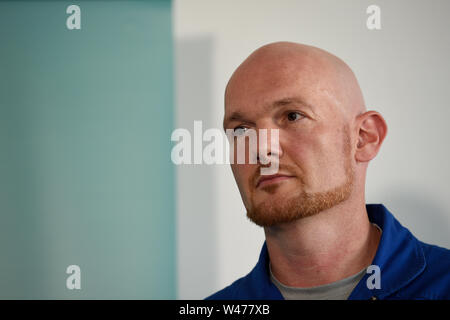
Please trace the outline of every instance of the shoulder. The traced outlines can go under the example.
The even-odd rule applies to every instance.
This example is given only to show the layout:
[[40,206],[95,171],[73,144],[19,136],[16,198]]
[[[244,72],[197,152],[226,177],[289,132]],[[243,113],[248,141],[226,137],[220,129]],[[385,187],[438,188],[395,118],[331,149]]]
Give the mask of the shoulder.
[[246,275],[236,280],[230,285],[206,298],[208,300],[235,300],[258,299],[262,300],[269,299],[282,299],[281,294],[271,281],[269,276],[268,265],[268,255],[266,243],[264,243],[260,253],[258,261],[254,268]]
[[228,286],[211,295],[204,299],[207,300],[230,300],[243,299],[246,297],[241,297],[241,288],[245,286],[245,284],[247,276],[238,279]]
[[423,271],[416,280],[410,283],[408,291],[415,292],[424,299],[450,299],[450,250],[436,245],[429,244],[419,241],[419,246],[421,247],[425,260],[425,267]]
[[447,290],[447,294],[450,298],[450,250],[436,245],[426,244],[428,243],[419,242],[423,250],[426,262],[426,267],[424,271],[424,275],[431,281],[433,280],[442,284],[446,285],[445,289]]

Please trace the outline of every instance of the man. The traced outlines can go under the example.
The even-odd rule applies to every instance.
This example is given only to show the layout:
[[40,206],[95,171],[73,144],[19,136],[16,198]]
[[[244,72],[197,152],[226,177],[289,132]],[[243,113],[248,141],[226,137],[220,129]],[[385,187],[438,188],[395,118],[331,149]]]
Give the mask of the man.
[[225,92],[224,128],[245,134],[247,130],[278,129],[279,142],[277,148],[268,147],[262,152],[272,161],[279,161],[278,173],[266,176],[260,173],[261,163],[232,164],[232,170],[250,220],[264,228],[266,239],[256,266],[249,274],[207,299],[450,299],[450,250],[419,242],[383,205],[365,205],[365,180],[368,163],[376,156],[387,133],[387,126],[381,114],[366,109],[359,85],[351,69],[339,58],[318,48],[289,42],[279,42],[264,46],[255,51],[239,66],[230,79]]

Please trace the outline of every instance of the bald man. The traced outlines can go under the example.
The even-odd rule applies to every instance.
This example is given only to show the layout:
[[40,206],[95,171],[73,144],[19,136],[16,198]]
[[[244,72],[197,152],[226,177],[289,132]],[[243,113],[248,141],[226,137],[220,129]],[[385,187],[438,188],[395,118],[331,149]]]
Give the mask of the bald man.
[[387,125],[381,114],[375,111],[367,111],[360,88],[353,72],[341,59],[319,48],[288,42],[278,42],[261,47],[250,55],[234,72],[226,88],[224,128],[244,135],[249,130],[278,129],[278,144],[276,148],[267,147],[263,152],[272,161],[278,161],[278,173],[269,175],[261,175],[261,162],[231,165],[249,219],[264,229],[266,239],[257,264],[249,274],[207,299],[448,299],[450,295],[450,250],[420,242],[382,205],[365,205],[365,180],[368,163],[376,156],[387,133]]

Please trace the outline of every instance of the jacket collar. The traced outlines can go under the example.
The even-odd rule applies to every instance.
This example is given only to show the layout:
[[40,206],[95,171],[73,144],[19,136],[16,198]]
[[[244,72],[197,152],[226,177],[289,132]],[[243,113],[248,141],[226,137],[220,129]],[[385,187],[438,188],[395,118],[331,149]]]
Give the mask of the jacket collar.
[[[349,300],[356,299],[360,300],[375,297],[382,299],[392,294],[408,284],[424,270],[426,265],[424,254],[418,241],[407,228],[403,227],[383,205],[379,204],[370,204],[366,206],[370,222],[377,224],[382,229],[382,233],[379,245],[375,256],[372,265],[376,265],[380,268],[381,284],[381,289],[369,289],[366,283],[371,274],[366,274],[357,285],[350,295]],[[270,281],[269,266],[269,257],[266,242],[264,242],[257,265],[248,276],[248,294],[253,299],[284,299],[276,286]]]
[[419,275],[426,268],[426,262],[424,254],[419,242],[411,233],[407,228],[403,227],[387,209],[381,204],[366,205],[366,207],[370,221],[378,225],[383,230],[377,251],[372,264],[380,267],[381,289],[369,289],[367,286],[367,279],[372,274],[366,274],[361,280],[350,295],[349,299],[368,299],[372,297],[376,297],[382,299],[394,293],[407,285]]

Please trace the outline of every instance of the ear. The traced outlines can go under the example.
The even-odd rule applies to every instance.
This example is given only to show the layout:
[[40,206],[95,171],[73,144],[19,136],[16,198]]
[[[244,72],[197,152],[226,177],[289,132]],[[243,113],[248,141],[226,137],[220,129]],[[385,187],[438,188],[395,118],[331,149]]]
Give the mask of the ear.
[[358,139],[355,155],[356,160],[360,162],[367,162],[373,159],[377,154],[387,134],[387,125],[384,119],[381,114],[375,111],[367,111],[357,117]]

